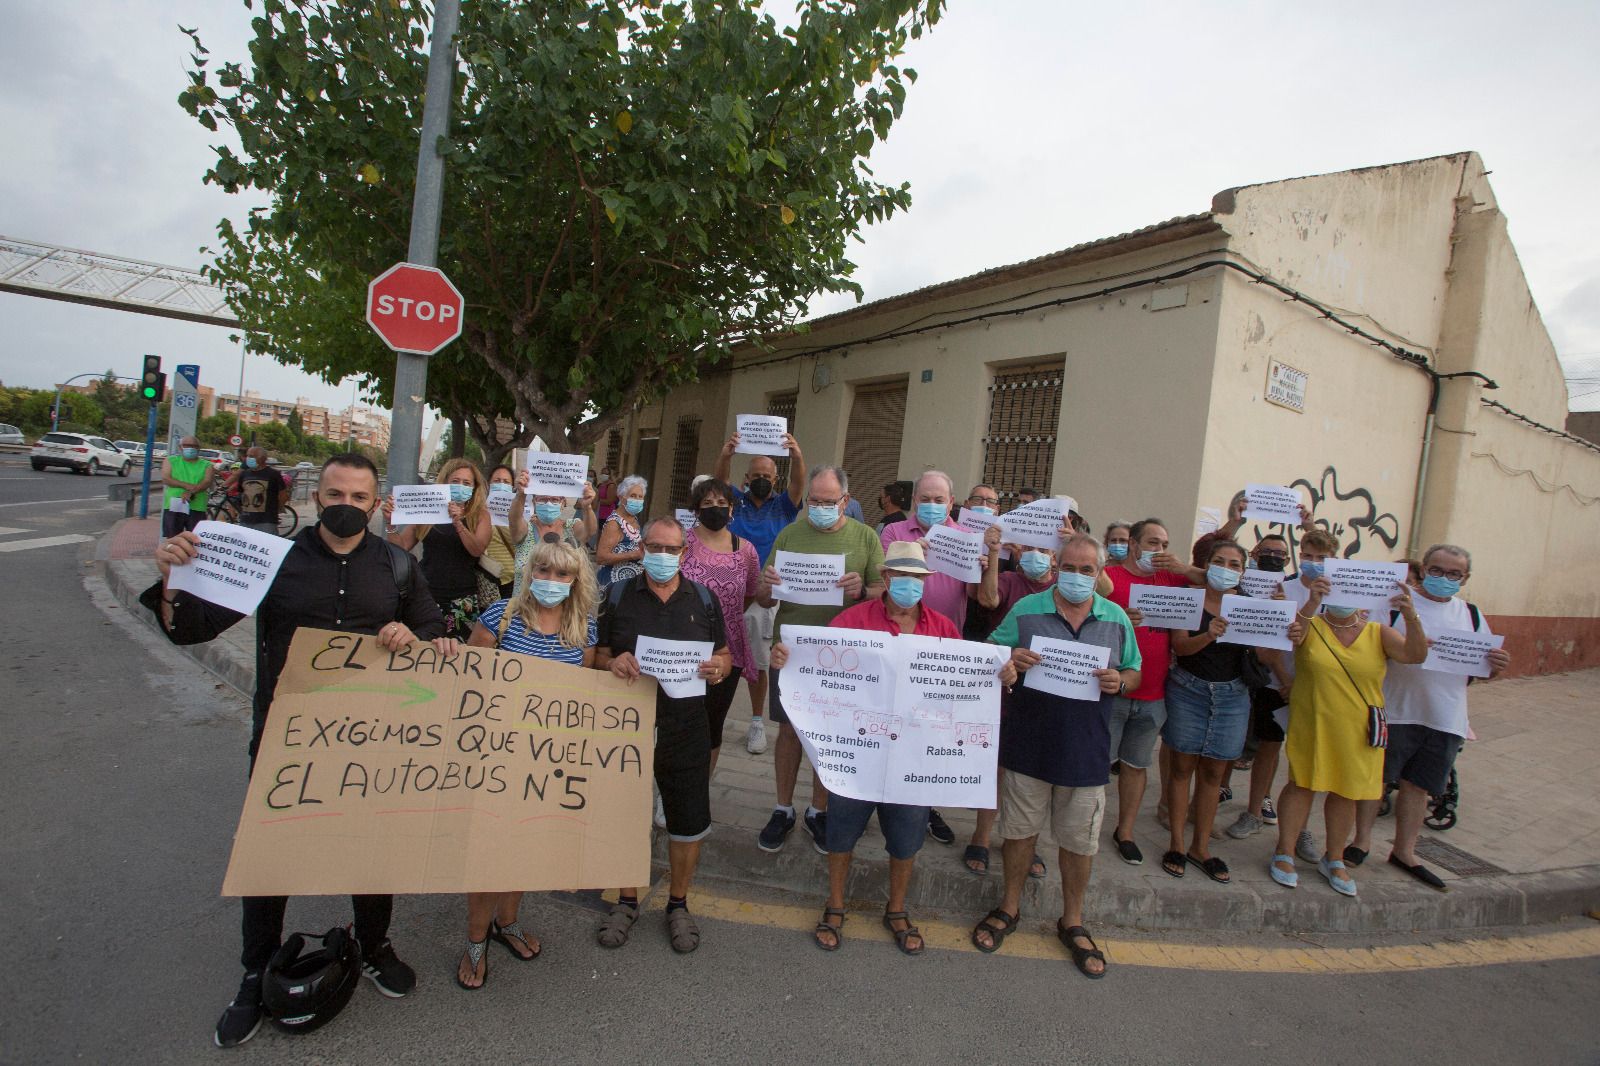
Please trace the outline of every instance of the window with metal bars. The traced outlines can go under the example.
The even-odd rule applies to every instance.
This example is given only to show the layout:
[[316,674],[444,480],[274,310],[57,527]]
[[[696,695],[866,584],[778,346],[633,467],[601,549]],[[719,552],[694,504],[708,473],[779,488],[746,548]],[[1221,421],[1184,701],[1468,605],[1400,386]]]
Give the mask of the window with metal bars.
[[[798,391],[793,390],[769,395],[766,415],[785,418],[791,435],[795,433],[795,416],[797,407]],[[775,479],[774,492],[786,492],[790,473],[790,459],[786,456],[774,456],[777,473]]]
[[892,383],[857,387],[847,427],[843,466],[849,476],[852,496],[861,504],[868,525],[875,525],[883,517],[879,501],[881,486],[898,478],[907,388],[907,379]]
[[675,508],[687,508],[691,483],[694,476],[697,458],[701,418],[694,416],[687,416],[678,418],[674,445],[670,484],[670,505]]
[[984,443],[983,481],[997,487],[1003,512],[1016,505],[1018,489],[1029,486],[1046,495],[1050,494],[1054,454],[1057,441],[1064,374],[1064,359],[995,370],[990,390],[990,411]]
[[613,428],[608,432],[604,456],[604,468],[609,468],[615,475],[620,474],[619,468],[622,446],[622,432],[620,428]]

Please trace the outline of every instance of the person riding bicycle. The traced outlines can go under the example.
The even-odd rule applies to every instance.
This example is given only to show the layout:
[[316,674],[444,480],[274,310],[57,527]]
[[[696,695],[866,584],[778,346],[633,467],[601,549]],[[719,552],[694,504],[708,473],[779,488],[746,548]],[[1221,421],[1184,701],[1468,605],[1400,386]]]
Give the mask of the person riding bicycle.
[[238,523],[266,532],[277,533],[280,513],[288,495],[283,476],[267,464],[267,451],[260,447],[251,447],[246,454],[244,465],[235,478],[230,478],[229,489],[237,493]]

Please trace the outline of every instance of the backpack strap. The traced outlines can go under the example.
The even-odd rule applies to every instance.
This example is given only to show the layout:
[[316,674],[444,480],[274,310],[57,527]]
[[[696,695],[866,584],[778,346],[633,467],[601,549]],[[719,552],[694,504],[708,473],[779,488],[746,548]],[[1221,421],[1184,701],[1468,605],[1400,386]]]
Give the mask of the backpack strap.
[[1482,615],[1479,609],[1475,604],[1468,602],[1467,605],[1471,622],[1472,628],[1475,632],[1482,631],[1483,627],[1483,622]]
[[415,587],[415,576],[416,558],[408,552],[385,539],[383,543],[388,552],[388,560],[393,578],[403,604],[409,599]]

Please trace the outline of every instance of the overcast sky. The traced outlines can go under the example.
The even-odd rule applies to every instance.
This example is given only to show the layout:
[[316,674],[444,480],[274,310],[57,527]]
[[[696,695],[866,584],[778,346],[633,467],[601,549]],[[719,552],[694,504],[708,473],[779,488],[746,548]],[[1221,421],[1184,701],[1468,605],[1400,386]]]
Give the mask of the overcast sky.
[[[1544,320],[1573,377],[1600,378],[1600,224],[1591,203],[1600,154],[1595,131],[1600,88],[1600,3],[1576,2],[1412,4],[1150,3],[1090,4],[1051,0],[954,0],[933,35],[913,44],[907,62],[920,72],[902,120],[871,161],[881,180],[913,183],[913,210],[867,232],[854,257],[869,300],[1209,208],[1212,193],[1227,187],[1473,149],[1482,154]],[[222,215],[240,217],[251,204],[200,184],[214,138],[177,107],[188,52],[176,24],[197,25],[217,61],[244,57],[249,15],[238,0],[0,0],[0,234],[173,264],[196,266]],[[241,356],[225,330],[0,293],[0,381],[45,387],[71,372],[116,368],[132,374],[143,351],[202,365],[202,382],[234,392]],[[271,396],[344,406],[352,388],[322,383],[262,357],[249,357],[244,384]],[[1574,409],[1600,409],[1600,386],[1574,386]],[[816,314],[848,305],[836,297],[813,306]]]

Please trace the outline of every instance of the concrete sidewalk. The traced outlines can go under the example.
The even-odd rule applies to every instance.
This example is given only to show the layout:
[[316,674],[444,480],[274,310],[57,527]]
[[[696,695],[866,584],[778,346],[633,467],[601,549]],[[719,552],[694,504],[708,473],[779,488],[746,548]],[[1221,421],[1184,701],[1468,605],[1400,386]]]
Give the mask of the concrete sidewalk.
[[[1461,792],[1458,825],[1446,832],[1425,831],[1418,853],[1450,886],[1446,894],[1430,890],[1386,863],[1393,819],[1379,819],[1371,858],[1355,872],[1360,898],[1340,897],[1302,860],[1300,888],[1290,891],[1275,884],[1266,873],[1276,834],[1270,827],[1241,842],[1224,837],[1211,848],[1232,867],[1233,884],[1214,884],[1192,869],[1179,881],[1159,867],[1167,834],[1155,823],[1155,772],[1134,834],[1146,857],[1139,868],[1123,864],[1110,840],[1115,814],[1114,779],[1086,915],[1088,923],[1152,929],[1280,930],[1287,932],[1362,932],[1459,929],[1539,923],[1600,908],[1600,786],[1593,770],[1600,762],[1600,669],[1578,673],[1506,680],[1472,687],[1472,721],[1479,740],[1469,743],[1457,762]],[[742,695],[730,716],[711,793],[715,829],[704,847],[699,877],[815,895],[820,908],[826,885],[825,861],[799,827],[779,854],[762,853],[755,842],[773,807],[771,752],[752,757],[743,746],[750,705]],[[919,857],[910,900],[911,907],[972,914],[974,921],[998,902],[1001,880],[997,835],[990,875],[974,876],[960,860],[974,823],[969,811],[942,810],[958,837],[950,848],[929,840]],[[98,553],[110,591],[130,608],[157,575],[152,557],[160,522],[132,519],[121,521],[101,540]],[[249,696],[254,676],[254,619],[247,620],[212,644],[183,649],[227,683]],[[879,906],[886,895],[887,855],[874,825],[859,846],[848,895],[865,906]],[[1051,840],[1038,848],[1052,870],[1044,882],[1029,882],[1023,910],[1028,917],[1058,914],[1060,887]],[[1242,808],[1248,774],[1234,774],[1235,799],[1219,809],[1218,827],[1230,826]],[[810,788],[810,771],[803,766],[797,796],[802,806]],[[1320,803],[1308,826],[1321,844]],[[656,858],[664,866],[666,840],[657,833]]]

